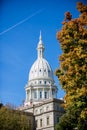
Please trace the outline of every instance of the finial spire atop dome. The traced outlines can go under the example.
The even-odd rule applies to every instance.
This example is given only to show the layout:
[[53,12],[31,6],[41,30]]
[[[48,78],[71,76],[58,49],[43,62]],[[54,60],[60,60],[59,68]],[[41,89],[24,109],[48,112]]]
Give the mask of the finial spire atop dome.
[[44,46],[42,40],[41,30],[40,32],[39,41],[37,49],[38,49],[38,58],[43,58],[44,56],[43,51],[44,53]]
[[39,42],[39,44],[43,44],[42,41],[42,37],[41,32],[40,30]]
[[40,31],[40,35],[39,40],[42,40],[41,29]]

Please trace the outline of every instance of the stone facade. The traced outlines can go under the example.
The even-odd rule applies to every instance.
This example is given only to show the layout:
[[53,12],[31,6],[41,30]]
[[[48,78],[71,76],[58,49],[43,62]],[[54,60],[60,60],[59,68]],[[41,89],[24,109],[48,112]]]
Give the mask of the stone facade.
[[62,100],[53,98],[51,99],[46,100],[41,103],[33,105],[33,103],[31,106],[21,107],[20,111],[21,110],[24,110],[25,112],[29,112],[33,113],[35,120],[34,118],[34,123],[32,124],[35,124],[34,127],[36,130],[54,130],[55,124],[57,124],[59,120],[59,118],[64,112],[63,107],[62,109],[61,105],[63,102]]

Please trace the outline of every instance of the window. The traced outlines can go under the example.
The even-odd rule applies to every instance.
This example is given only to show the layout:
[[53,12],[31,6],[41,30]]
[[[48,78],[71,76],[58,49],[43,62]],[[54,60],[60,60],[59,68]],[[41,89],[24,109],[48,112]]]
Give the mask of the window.
[[50,73],[50,70],[48,70],[48,73]]
[[40,51],[40,57],[41,55],[41,49]]
[[44,81],[44,84],[46,84],[46,81]]
[[29,124],[31,127],[31,120],[29,120]]
[[47,125],[49,125],[49,117],[47,117]]
[[35,90],[34,94],[34,98],[37,98],[37,92]]
[[37,114],[38,110],[35,110],[35,114]]
[[36,120],[35,123],[36,129],[38,126],[38,120]]
[[37,83],[35,80],[35,85]]
[[41,81],[38,82],[41,84]]
[[45,92],[45,98],[47,98],[47,92]]
[[49,106],[47,106],[46,109],[47,112],[49,110]]
[[59,121],[59,117],[57,117],[57,124]]
[[42,109],[40,109],[40,113],[42,113]]
[[54,95],[55,91],[53,89],[52,91],[52,95]]
[[42,127],[42,119],[40,119],[40,127]]
[[59,110],[59,106],[58,105],[56,106],[57,110]]
[[43,71],[46,72],[46,69]]
[[42,98],[42,92],[40,90],[40,98]]
[[61,108],[61,112],[64,112],[64,110],[62,106]]
[[29,90],[27,90],[26,92],[27,102],[29,99]]

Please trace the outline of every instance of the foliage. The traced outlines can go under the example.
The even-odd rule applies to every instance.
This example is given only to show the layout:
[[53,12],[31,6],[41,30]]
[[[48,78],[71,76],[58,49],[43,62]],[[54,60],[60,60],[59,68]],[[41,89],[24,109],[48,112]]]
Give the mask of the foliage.
[[[64,102],[65,100],[64,107],[66,109],[66,113],[61,119],[59,123],[60,124],[58,127],[62,125],[63,128],[64,122],[66,123],[66,128],[69,129],[67,127],[69,123],[71,124],[70,126],[71,128],[75,128],[77,127],[81,130],[85,130],[85,127],[87,127],[87,86],[87,6],[80,2],[77,3],[77,8],[80,13],[80,15],[78,18],[74,19],[72,19],[72,14],[71,16],[70,12],[65,13],[65,18],[63,24],[62,30],[57,33],[57,38],[59,41],[60,42],[63,53],[60,57],[59,59],[60,61],[60,68],[55,71],[57,72],[55,72],[58,77],[59,80],[62,88],[63,88],[66,93],[66,94],[64,97]],[[66,119],[68,119],[69,117],[69,121],[67,123]],[[74,116],[74,120],[72,120],[73,114]],[[83,123],[85,124],[83,127]],[[71,118],[70,116],[71,114]],[[62,130],[62,128],[60,129]],[[65,130],[64,128],[63,130]]]
[[31,130],[30,127],[28,116],[27,117],[24,113],[17,110],[15,110],[5,107],[1,107],[0,110],[0,130]]

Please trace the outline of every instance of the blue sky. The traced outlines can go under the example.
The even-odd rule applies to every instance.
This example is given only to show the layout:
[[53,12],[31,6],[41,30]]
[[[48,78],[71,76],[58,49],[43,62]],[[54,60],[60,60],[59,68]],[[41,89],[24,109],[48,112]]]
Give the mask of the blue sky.
[[[79,14],[76,8],[76,3],[80,0],[3,0],[0,4],[0,8],[1,12],[0,17],[0,101],[4,103],[4,104],[9,103],[10,103],[17,106],[21,105],[23,100],[25,99],[25,92],[24,88],[26,84],[28,81],[28,77],[29,71],[32,65],[36,59],[37,57],[37,53],[36,49],[39,39],[40,29],[42,32],[42,37],[45,48],[45,57],[51,66],[54,72],[56,70],[55,69],[59,67],[59,62],[58,57],[61,55],[62,51],[60,47],[60,45],[56,38],[56,35],[57,31],[61,30],[62,24],[61,24],[64,18],[64,14],[66,11],[70,11],[72,13],[73,17],[74,18],[78,17]],[[55,81],[58,86],[59,91],[58,94],[58,98],[62,98],[64,95],[64,93],[59,84],[57,77],[55,77]],[[84,3],[87,4],[87,0],[83,0]]]

